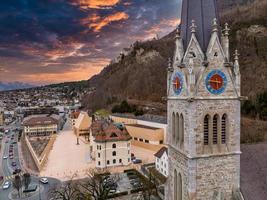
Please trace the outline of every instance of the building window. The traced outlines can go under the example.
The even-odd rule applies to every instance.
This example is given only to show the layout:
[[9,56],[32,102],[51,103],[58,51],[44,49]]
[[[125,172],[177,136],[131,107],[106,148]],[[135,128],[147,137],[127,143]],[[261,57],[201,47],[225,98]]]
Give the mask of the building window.
[[119,163],[122,163],[122,159],[119,159]]
[[128,162],[130,162],[130,158],[128,158]]
[[116,144],[114,144],[116,143],[112,144],[112,148],[116,148]]
[[116,164],[116,159],[113,159],[113,164]]
[[130,150],[128,150],[128,154],[130,154]]
[[145,143],[149,143],[149,140],[145,140]]
[[218,115],[215,115],[213,118],[213,144],[217,144],[218,142]]
[[175,141],[175,113],[173,113],[172,116],[172,141]]
[[111,164],[110,163],[109,159],[108,161],[107,159],[107,165]]
[[163,144],[163,140],[159,140],[161,141],[158,143]]
[[138,139],[140,140],[138,141],[143,142],[143,139],[141,138]]
[[101,164],[100,160],[99,162],[98,160],[98,166],[102,165]]
[[179,115],[180,114],[176,113],[175,124],[175,134],[176,140],[175,138],[176,145],[180,140],[180,132],[179,134],[180,129],[179,126],[180,128]]
[[112,154],[114,156],[116,156],[116,151],[113,151]]
[[226,133],[227,129],[225,128],[227,128],[226,124],[227,116],[225,113],[222,117],[221,126],[221,143],[224,144],[226,143]]
[[184,142],[184,119],[183,114],[181,114],[179,120],[180,120],[179,123],[180,121],[179,129],[180,127],[180,132],[179,130],[180,138],[179,136],[181,144],[185,143]]
[[208,145],[209,143],[209,117],[210,119],[209,115],[206,115],[204,119],[204,145]]
[[183,191],[182,190],[182,178],[180,172],[179,175],[175,169],[174,174],[174,199],[177,200],[182,200],[182,195]]
[[134,137],[134,140],[138,140],[138,138]]
[[102,157],[101,156],[99,152],[98,154],[98,158]]

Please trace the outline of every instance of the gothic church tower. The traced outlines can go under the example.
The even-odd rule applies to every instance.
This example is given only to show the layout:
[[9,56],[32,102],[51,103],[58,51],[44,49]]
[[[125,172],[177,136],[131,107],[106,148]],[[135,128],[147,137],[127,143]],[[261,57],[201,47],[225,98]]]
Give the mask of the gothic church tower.
[[216,0],[183,0],[181,25],[177,31],[176,40],[176,48],[173,60],[170,64],[168,70],[168,130],[167,139],[169,150],[169,177],[166,185],[165,200],[231,200],[234,192],[239,191],[240,183],[240,92],[240,76],[237,50],[234,55],[234,62],[230,62],[229,49],[229,29],[227,23],[221,28],[219,24]]

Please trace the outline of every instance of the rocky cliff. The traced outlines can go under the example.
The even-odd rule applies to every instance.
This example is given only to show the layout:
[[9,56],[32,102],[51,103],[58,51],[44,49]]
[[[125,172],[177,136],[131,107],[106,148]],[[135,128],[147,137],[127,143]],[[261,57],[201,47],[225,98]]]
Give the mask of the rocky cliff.
[[[93,77],[88,81],[89,86],[96,89],[85,97],[83,102],[85,107],[94,110],[103,107],[109,108],[115,103],[120,101],[126,99],[139,105],[146,106],[152,104],[156,109],[158,114],[163,114],[166,110],[166,103],[163,99],[166,94],[166,69],[168,65],[168,59],[173,56],[174,48],[174,32],[160,39],[143,42],[136,42],[125,55],[121,55],[117,62],[109,64],[100,74]],[[257,0],[253,2],[242,0],[229,0],[225,1],[220,1],[221,11],[221,23],[229,22],[231,29],[231,53],[233,53],[234,49],[238,49],[240,53],[240,65],[242,77],[242,94],[253,98],[259,93],[267,89],[267,85],[265,82],[267,74],[267,1]]]

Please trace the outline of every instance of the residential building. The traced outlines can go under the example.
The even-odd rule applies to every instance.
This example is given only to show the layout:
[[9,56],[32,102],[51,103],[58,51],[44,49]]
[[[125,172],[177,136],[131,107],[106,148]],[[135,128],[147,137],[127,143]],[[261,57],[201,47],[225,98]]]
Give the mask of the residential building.
[[49,136],[53,134],[56,134],[58,130],[58,120],[48,115],[32,115],[25,118],[22,123],[24,132],[27,136]]
[[162,147],[154,156],[155,156],[155,166],[158,171],[159,172],[166,177],[168,176],[168,149],[166,147]]
[[119,166],[125,166],[131,164],[131,137],[127,130],[122,126],[118,124],[115,124],[109,121],[103,120],[99,120],[97,121],[93,121],[90,129],[91,135],[90,143],[91,155],[95,162],[97,168],[101,168]]

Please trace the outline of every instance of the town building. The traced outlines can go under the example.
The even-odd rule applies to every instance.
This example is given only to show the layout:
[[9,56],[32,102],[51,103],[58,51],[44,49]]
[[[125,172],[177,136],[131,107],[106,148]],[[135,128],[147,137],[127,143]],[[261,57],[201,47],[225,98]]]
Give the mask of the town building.
[[3,126],[4,124],[4,114],[1,110],[0,112],[0,126]]
[[94,121],[93,119],[90,131],[91,132],[90,143],[91,156],[95,161],[97,168],[102,168],[120,166],[125,166],[131,164],[131,136],[122,124],[115,124],[109,121],[105,120],[100,120]]
[[164,131],[162,128],[158,128],[144,125],[138,124],[127,124],[125,126],[127,130],[132,137],[132,145],[137,146],[151,150],[156,151],[163,147],[164,139]]
[[168,67],[167,87],[168,95],[167,109],[168,117],[168,132],[167,137],[169,161],[169,175],[166,186],[165,196],[165,200],[211,200],[218,199],[231,200],[242,196],[240,190],[240,101],[242,98],[240,94],[240,78],[238,53],[234,53],[234,62],[230,62],[229,49],[229,28],[227,24],[222,28],[220,27],[216,1],[212,0],[199,1],[193,0],[183,0],[181,24],[177,31],[176,38],[176,46],[173,60]]
[[155,155],[155,166],[158,171],[159,172],[166,177],[168,176],[168,149],[166,147],[162,147]]
[[72,126],[74,128],[75,125],[80,113],[80,111],[72,111],[69,115],[69,119]]
[[74,127],[74,132],[78,138],[80,136],[88,137],[89,140],[89,138],[90,128],[92,120],[89,116],[87,112],[82,112],[84,111],[80,112],[79,116],[76,121]]
[[25,118],[22,123],[25,135],[30,136],[49,136],[53,134],[56,134],[58,130],[58,120],[53,117],[49,115],[32,115]]

